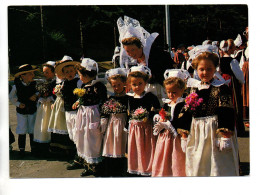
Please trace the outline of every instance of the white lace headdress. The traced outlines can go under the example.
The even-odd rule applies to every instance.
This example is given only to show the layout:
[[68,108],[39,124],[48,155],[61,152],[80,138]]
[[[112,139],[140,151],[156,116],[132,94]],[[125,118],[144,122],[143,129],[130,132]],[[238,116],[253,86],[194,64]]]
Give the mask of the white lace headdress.
[[235,46],[238,47],[242,45],[242,39],[240,34],[239,33],[234,41]]
[[188,71],[187,70],[179,69],[167,69],[164,74],[164,78],[167,79],[171,77],[177,77],[183,79],[181,80],[185,80],[191,77]]
[[131,67],[128,71],[128,74],[132,72],[137,71],[142,72],[146,74],[150,77],[152,76],[151,71],[147,66],[139,65],[140,66],[135,66]]
[[117,24],[119,32],[119,42],[121,43],[123,39],[133,37],[137,37],[142,43],[144,47],[146,40],[150,35],[150,33],[145,30],[140,24],[138,20],[131,18],[127,16],[124,16],[124,21],[121,17],[117,20]]
[[136,64],[135,60],[131,59],[131,57],[127,55],[124,49],[122,44],[122,40],[126,38],[134,37],[138,38],[141,42],[144,49],[144,51],[146,58],[146,63],[148,63],[148,55],[150,51],[150,48],[152,44],[155,39],[159,34],[157,33],[153,33],[151,34],[144,29],[140,24],[138,20],[131,18],[127,16],[124,16],[124,21],[121,17],[117,20],[117,24],[119,33],[119,41],[121,45],[120,58],[120,66],[123,67],[127,66],[126,63]]
[[[229,50],[229,46],[227,41],[223,40],[220,42],[220,47],[219,47],[222,51],[227,52]],[[225,43],[227,43],[226,47],[225,44]]]
[[98,73],[98,63],[95,61],[89,58],[83,58],[81,63],[80,65],[85,68],[89,71],[94,70]]
[[201,54],[205,52],[208,52],[217,54],[219,57],[218,52],[218,48],[216,46],[210,45],[199,45],[197,46],[191,50],[189,52],[190,59],[194,60],[192,59],[194,59]]
[[122,75],[126,77],[127,77],[127,69],[125,68],[114,68],[116,69],[111,69],[107,71],[106,71],[105,75],[105,79],[108,80],[108,78],[114,75]]

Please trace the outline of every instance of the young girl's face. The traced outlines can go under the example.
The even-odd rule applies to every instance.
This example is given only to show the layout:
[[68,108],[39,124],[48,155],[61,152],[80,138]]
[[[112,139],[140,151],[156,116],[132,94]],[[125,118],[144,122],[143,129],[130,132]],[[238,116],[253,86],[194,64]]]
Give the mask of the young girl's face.
[[65,66],[63,69],[63,71],[65,78],[66,79],[70,81],[71,80],[75,77],[76,73],[76,71],[74,67],[75,66]]
[[209,82],[213,77],[216,70],[216,68],[212,61],[208,59],[205,59],[201,60],[198,64],[197,70],[199,78],[201,79],[201,81],[205,82]]
[[168,98],[174,102],[176,102],[177,99],[183,95],[184,91],[184,89],[181,89],[174,84],[169,84],[165,86],[165,88]]
[[26,73],[21,75],[21,77],[23,81],[23,82],[28,83],[32,82],[34,78],[35,75],[34,72],[28,72]]
[[94,79],[92,78],[87,75],[83,76],[85,75],[83,75],[78,71],[77,71],[81,81],[82,81],[82,83],[86,84],[87,83],[92,80]]
[[52,80],[53,79],[55,75],[54,72],[51,71],[51,68],[50,68],[46,66],[43,67],[43,72],[44,76],[46,79],[47,80]]
[[146,85],[146,83],[143,78],[139,77],[131,77],[130,84],[132,89],[135,94],[140,95],[143,93]]
[[126,83],[124,82],[119,78],[115,79],[110,79],[110,82],[113,89],[115,93],[119,94],[123,92],[125,89]]

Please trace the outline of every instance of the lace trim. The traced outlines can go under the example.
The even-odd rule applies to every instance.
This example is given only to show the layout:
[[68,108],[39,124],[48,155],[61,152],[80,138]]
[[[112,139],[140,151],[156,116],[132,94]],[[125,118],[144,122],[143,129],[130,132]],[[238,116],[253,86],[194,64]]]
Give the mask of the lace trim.
[[101,155],[106,157],[113,158],[124,158],[125,156],[125,154],[119,155],[114,155],[106,154]]
[[150,176],[153,174],[151,172],[147,173],[135,171],[128,170],[127,172],[131,174],[141,175],[146,176]]
[[188,135],[190,132],[189,131],[184,129],[178,128],[177,130],[178,134],[183,135],[181,134],[186,133]]
[[48,129],[48,132],[50,132],[58,134],[64,134],[64,135],[68,134],[68,131],[66,130],[62,130],[52,129]]
[[217,128],[216,134],[225,133],[231,133],[233,136],[233,131],[232,131],[227,128],[219,128],[218,130]]
[[103,159],[103,157],[102,156],[94,158],[92,157],[87,157],[86,155],[82,154],[81,155],[78,151],[78,156],[82,158],[89,164],[96,164],[100,163]]

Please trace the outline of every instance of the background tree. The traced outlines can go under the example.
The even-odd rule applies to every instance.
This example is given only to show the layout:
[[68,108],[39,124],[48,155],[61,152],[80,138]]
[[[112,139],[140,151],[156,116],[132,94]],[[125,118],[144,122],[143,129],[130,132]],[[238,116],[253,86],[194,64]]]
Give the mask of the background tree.
[[[26,63],[36,64],[41,64],[48,60],[60,60],[65,54],[69,55],[75,60],[79,60],[82,56],[92,58],[98,61],[111,61],[115,46],[119,45],[118,38],[119,37],[116,22],[119,17],[128,16],[137,19],[148,32],[158,32],[160,36],[159,44],[164,47],[166,42],[165,35],[165,5],[97,5],[95,6],[8,6],[8,23],[9,61],[10,71],[13,72],[14,67]],[[207,39],[222,41],[220,40],[231,38],[235,39],[238,33],[241,33],[248,24],[248,9],[247,5],[170,5],[171,37],[173,47],[177,47],[178,44],[183,43],[187,46],[200,44]]]

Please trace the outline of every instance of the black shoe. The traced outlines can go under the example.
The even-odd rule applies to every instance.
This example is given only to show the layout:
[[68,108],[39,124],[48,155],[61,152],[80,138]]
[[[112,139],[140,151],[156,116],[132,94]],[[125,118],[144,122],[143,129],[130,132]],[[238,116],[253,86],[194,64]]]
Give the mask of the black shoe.
[[25,151],[24,150],[20,150],[19,153],[19,157],[22,158],[25,156]]
[[67,166],[67,170],[71,170],[84,168],[83,167],[83,165],[78,163],[74,161],[73,163]]
[[93,175],[93,171],[92,171],[88,169],[84,169],[84,171],[79,175],[82,177],[86,176]]

